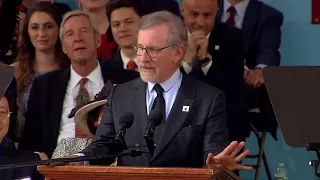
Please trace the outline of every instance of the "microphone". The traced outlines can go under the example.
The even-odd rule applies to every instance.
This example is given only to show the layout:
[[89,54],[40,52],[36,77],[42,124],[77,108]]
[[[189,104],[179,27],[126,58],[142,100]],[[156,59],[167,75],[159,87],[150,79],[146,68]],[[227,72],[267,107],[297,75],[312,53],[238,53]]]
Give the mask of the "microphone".
[[149,153],[147,152],[135,150],[133,150],[127,153],[115,154],[104,154],[106,155],[96,154],[88,156],[81,156],[70,158],[61,158],[44,160],[28,162],[24,163],[11,164],[5,165],[0,166],[0,170],[12,169],[17,168],[27,167],[34,166],[42,165],[57,166],[65,165],[71,162],[78,162],[94,160],[101,159],[109,158],[122,157],[129,156],[133,157],[140,156],[145,153]]
[[125,138],[126,129],[130,128],[132,126],[134,119],[133,113],[132,112],[128,112],[124,114],[120,117],[119,124],[120,122],[120,128],[116,135],[114,142],[117,147],[118,152],[121,153],[122,151],[127,149],[126,145]]
[[148,125],[146,131],[144,135],[144,138],[146,142],[151,155],[152,157],[155,149],[154,144],[154,139],[153,135],[154,133],[155,127],[160,125],[162,122],[163,116],[160,112],[159,110],[153,110],[148,117],[149,120]]

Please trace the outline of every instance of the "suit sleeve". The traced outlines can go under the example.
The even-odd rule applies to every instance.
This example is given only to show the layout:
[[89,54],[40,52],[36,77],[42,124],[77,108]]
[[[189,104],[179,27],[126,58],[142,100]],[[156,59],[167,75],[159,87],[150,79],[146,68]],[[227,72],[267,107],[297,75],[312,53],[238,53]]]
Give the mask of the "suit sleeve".
[[226,126],[227,122],[225,108],[226,110],[226,103],[224,94],[220,91],[216,96],[211,105],[208,116],[208,120],[206,126],[204,134],[204,148],[203,146],[204,152],[203,156],[204,160],[204,164],[205,164],[207,156],[210,152],[216,155],[223,151],[223,150],[229,143],[230,142],[228,133],[229,133],[228,129]]
[[283,14],[279,12],[277,12],[267,18],[266,19],[261,28],[261,32],[259,36],[259,46],[256,64],[259,65],[261,64],[269,66],[276,66],[280,65],[280,51],[279,51],[281,43],[281,27],[283,23]]
[[[114,125],[112,110],[112,103],[113,95],[114,91],[112,91],[109,96],[108,99],[107,103],[104,107],[104,110],[102,119],[97,129],[96,134],[93,139],[93,140],[90,145],[81,152],[82,153],[86,155],[99,155],[112,154],[116,153],[116,150],[113,142],[116,134],[116,131]],[[94,160],[89,162],[91,166],[92,165],[109,165],[113,163],[114,159],[115,158],[109,158],[111,159]],[[117,88],[113,88],[113,90],[115,90]]]
[[30,93],[28,103],[27,110],[25,114],[25,123],[23,132],[19,144],[19,149],[31,151],[42,151],[39,149],[41,146],[41,138],[43,137],[39,137],[39,134],[42,134],[41,121],[39,112],[41,108],[38,97],[40,97],[39,95],[40,85],[36,78],[33,83]]

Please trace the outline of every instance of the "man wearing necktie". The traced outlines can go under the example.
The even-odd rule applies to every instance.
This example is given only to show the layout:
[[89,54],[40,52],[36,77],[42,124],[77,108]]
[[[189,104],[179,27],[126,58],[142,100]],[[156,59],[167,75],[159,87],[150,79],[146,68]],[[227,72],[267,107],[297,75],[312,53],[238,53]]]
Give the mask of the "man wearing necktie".
[[122,69],[127,69],[133,71],[139,71],[138,65],[138,58],[134,51],[132,47],[137,43],[137,37],[138,27],[140,19],[141,13],[136,6],[131,0],[115,0],[108,3],[107,13],[110,23],[113,36],[115,40],[119,47],[118,51],[102,63],[111,68]]
[[276,140],[277,129],[278,125],[269,99],[264,84],[264,80],[262,74],[262,69],[267,66],[280,66],[280,60],[281,28],[283,21],[283,14],[274,8],[258,0],[218,0],[219,10],[217,14],[217,19],[242,30],[244,39],[245,60],[244,73],[244,80],[246,88],[246,109],[252,112],[265,114],[267,122],[262,125],[268,129]]
[[[148,116],[153,109],[158,109],[163,115],[162,125],[156,128],[154,136],[156,145],[153,156],[147,154],[137,157],[120,157],[117,162],[119,166],[147,166],[170,167],[194,167],[201,168],[205,166],[213,169],[223,166],[231,170],[249,170],[253,168],[237,164],[249,153],[248,149],[239,155],[236,154],[244,147],[245,142],[229,142],[225,111],[226,105],[224,93],[217,89],[181,72],[179,67],[187,46],[187,32],[181,19],[173,14],[165,11],[159,11],[142,17],[140,23],[137,44],[134,48],[139,60],[140,78],[115,87],[106,104],[103,117],[91,144],[81,153],[86,154],[107,153],[116,153],[116,147],[107,139],[112,139],[120,128],[119,118],[127,112],[133,112],[134,120],[132,127],[126,130],[125,140],[129,151],[138,145],[142,151],[148,151],[144,137],[148,122]],[[111,164],[113,159],[90,161],[90,165],[99,164]]]
[[[182,67],[184,71],[192,76],[209,84],[225,93],[227,105],[227,127],[229,128],[230,141],[244,141],[246,137],[246,130],[249,126],[245,119],[244,96],[244,60],[244,45],[241,30],[224,23],[215,20],[216,14],[218,10],[218,5],[217,0],[183,0],[181,6],[181,10],[185,26],[188,32],[188,47],[184,58],[182,62]],[[232,18],[228,21],[234,22]]]

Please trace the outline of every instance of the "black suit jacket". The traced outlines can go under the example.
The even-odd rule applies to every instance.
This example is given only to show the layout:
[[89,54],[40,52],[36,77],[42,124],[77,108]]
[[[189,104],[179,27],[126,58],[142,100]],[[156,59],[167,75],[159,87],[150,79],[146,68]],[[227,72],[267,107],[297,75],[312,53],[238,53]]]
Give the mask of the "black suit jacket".
[[[223,150],[229,143],[228,130],[226,127],[225,104],[224,94],[219,90],[189,76],[190,75],[183,75],[182,83],[170,113],[162,130],[162,134],[157,145],[153,157],[147,154],[137,157],[125,157],[117,159],[118,165],[125,166],[151,166],[174,167],[203,167],[208,153],[211,152],[217,154]],[[146,95],[147,84],[139,78],[124,84],[118,85],[110,96],[107,104],[105,108],[102,121],[98,128],[92,143],[82,152],[85,154],[102,154],[115,153],[115,148],[112,144],[112,140],[119,129],[119,118],[126,112],[131,111],[134,115],[134,121],[132,127],[128,129],[125,136],[127,145],[130,151],[138,143],[142,151],[147,151],[146,144],[144,138],[144,133],[147,127],[147,122]],[[114,159],[107,161],[93,161],[89,164],[110,164]],[[183,106],[189,106],[189,112],[182,112]]]
[[[5,165],[12,164],[29,162],[34,161],[39,161],[40,159],[38,155],[34,153],[30,152],[21,151],[16,149],[13,143],[11,140],[4,138],[0,145],[0,165]],[[44,179],[37,171],[37,167],[35,166],[30,166],[32,167],[27,167],[19,168],[4,170],[0,170],[0,179],[3,180],[14,180],[20,178],[26,177],[30,177],[33,180],[40,180]]]
[[110,68],[119,69],[124,69],[123,67],[123,63],[122,58],[120,53],[120,49],[118,50],[117,51],[117,52],[111,56],[106,60],[102,62],[102,64]]
[[[270,66],[278,66],[280,63],[280,54],[279,50],[281,42],[281,28],[283,21],[283,14],[277,10],[271,7],[260,1],[256,0],[250,0],[243,20],[242,29],[244,37],[245,51],[246,65],[251,69],[255,68],[258,64],[264,64]],[[223,11],[223,0],[219,0],[218,3],[220,8],[217,15],[217,19],[221,20]]]
[[209,40],[208,51],[212,56],[212,64],[206,76],[204,74],[199,63],[195,61],[192,72],[189,74],[221,90],[225,93],[227,101],[227,111],[228,127],[230,130],[230,139],[233,140],[241,141],[245,140],[245,129],[248,129],[248,123],[244,117],[245,110],[244,109],[244,48],[242,32],[238,29],[217,21],[210,35]]
[[[35,79],[30,94],[27,110],[25,116],[26,120],[23,135],[19,144],[19,148],[25,150],[45,152],[50,158],[56,146],[59,134],[63,103],[64,101],[66,90],[69,81],[70,73],[70,68],[68,68],[48,73]],[[105,82],[111,80],[112,83],[117,84],[123,83],[138,77],[138,73],[125,70],[120,70],[108,68],[105,66],[101,66],[101,71]]]

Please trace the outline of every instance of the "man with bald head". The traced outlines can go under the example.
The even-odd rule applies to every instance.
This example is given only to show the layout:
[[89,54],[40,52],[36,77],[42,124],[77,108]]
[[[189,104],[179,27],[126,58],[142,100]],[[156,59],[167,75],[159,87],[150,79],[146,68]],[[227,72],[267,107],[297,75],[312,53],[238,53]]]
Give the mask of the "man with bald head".
[[245,130],[248,126],[248,124],[244,122],[244,112],[245,114],[243,99],[244,84],[243,80],[244,66],[244,47],[242,35],[240,30],[224,23],[215,20],[216,14],[218,10],[217,0],[183,0],[181,6],[181,11],[188,34],[188,46],[185,57],[182,63],[183,68],[185,72],[221,90],[225,93],[227,101],[227,115],[228,123],[227,125],[230,130],[230,140],[245,141]]

